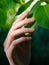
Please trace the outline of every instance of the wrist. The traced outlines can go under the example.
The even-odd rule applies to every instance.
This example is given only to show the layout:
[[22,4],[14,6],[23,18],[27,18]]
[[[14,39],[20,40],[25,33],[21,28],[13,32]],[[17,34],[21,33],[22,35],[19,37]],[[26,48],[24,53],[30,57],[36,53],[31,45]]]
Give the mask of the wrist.
[[15,65],[14,61],[12,59],[8,59],[10,65]]

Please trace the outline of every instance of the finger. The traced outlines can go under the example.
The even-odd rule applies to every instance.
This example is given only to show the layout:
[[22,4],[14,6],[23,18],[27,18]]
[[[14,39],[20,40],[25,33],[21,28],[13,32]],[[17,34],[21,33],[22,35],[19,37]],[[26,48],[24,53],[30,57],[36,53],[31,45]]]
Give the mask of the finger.
[[31,37],[23,37],[21,38],[20,38],[16,40],[15,40],[11,43],[10,47],[9,47],[12,52],[14,48],[18,45],[23,42],[28,41],[32,39]]
[[22,20],[26,18],[29,14],[29,11],[25,11],[27,12],[24,12],[18,16],[18,20]]
[[22,29],[15,30],[15,31],[11,33],[11,37],[15,39],[16,37],[22,34],[29,33],[31,33],[35,30],[32,28],[20,28]]
[[[10,41],[16,40],[15,39],[16,37],[22,34],[24,35],[26,33],[30,33],[34,31],[34,29],[30,28],[22,28],[20,29],[19,29],[11,33],[10,38],[11,36],[11,40]],[[11,42],[7,44],[6,43],[6,47],[10,46],[10,44]]]
[[29,15],[29,11],[27,11],[18,16],[18,19],[12,24],[14,25],[18,22],[24,19]]
[[24,26],[25,25],[29,24],[34,22],[34,18],[32,18],[26,19],[28,18],[24,19],[25,20],[18,22],[14,27],[13,25],[12,30],[15,30]]

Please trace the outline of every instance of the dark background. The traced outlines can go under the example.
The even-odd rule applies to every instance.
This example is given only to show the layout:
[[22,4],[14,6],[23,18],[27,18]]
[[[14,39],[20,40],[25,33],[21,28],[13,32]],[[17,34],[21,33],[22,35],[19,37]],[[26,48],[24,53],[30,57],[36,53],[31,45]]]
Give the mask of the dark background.
[[[37,25],[36,24],[35,30],[32,34],[31,48],[31,64],[29,65],[35,65],[39,64],[40,65],[45,65],[43,64],[48,65],[49,65],[49,29],[45,29]],[[5,30],[2,28],[0,28],[0,65],[9,65],[8,61],[4,52],[3,43],[7,35],[8,31],[9,30]]]

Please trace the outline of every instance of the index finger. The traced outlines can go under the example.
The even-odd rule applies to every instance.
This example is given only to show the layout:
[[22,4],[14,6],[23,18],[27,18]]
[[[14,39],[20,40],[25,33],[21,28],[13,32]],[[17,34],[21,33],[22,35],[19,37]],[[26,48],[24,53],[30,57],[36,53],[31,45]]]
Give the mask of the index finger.
[[26,12],[21,13],[17,18],[21,20],[25,19],[29,14],[29,11],[24,11]]
[[17,20],[15,20],[14,24],[15,24],[20,21],[24,19],[29,15],[29,11],[26,11],[24,12],[18,16],[17,15]]

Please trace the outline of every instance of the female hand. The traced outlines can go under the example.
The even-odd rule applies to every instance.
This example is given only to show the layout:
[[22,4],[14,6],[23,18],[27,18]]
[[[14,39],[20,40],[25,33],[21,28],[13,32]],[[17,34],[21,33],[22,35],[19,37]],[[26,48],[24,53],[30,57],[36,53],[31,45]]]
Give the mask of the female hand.
[[[4,42],[4,51],[5,51],[8,61],[9,61],[10,65],[16,65],[15,62],[13,61],[13,57],[12,56],[16,46],[18,48],[18,53],[20,55],[21,58],[23,54],[24,54],[24,58],[27,51],[29,48],[27,47],[29,45],[29,43],[26,43],[24,45],[23,48],[21,49],[19,45],[20,43],[25,42],[31,40],[31,37],[26,37],[25,36],[17,39],[16,39],[16,37],[22,34],[24,35],[25,33],[30,33],[34,31],[34,29],[31,28],[24,28],[24,25],[26,25],[34,22],[34,19],[33,18],[27,18],[27,16],[28,16],[29,12],[26,12],[20,16],[12,25],[11,29],[9,30],[9,32]],[[16,58],[16,61],[17,61],[17,58]],[[24,49],[22,50],[22,49]],[[17,50],[17,49],[16,49]],[[25,53],[24,53],[25,52]]]

